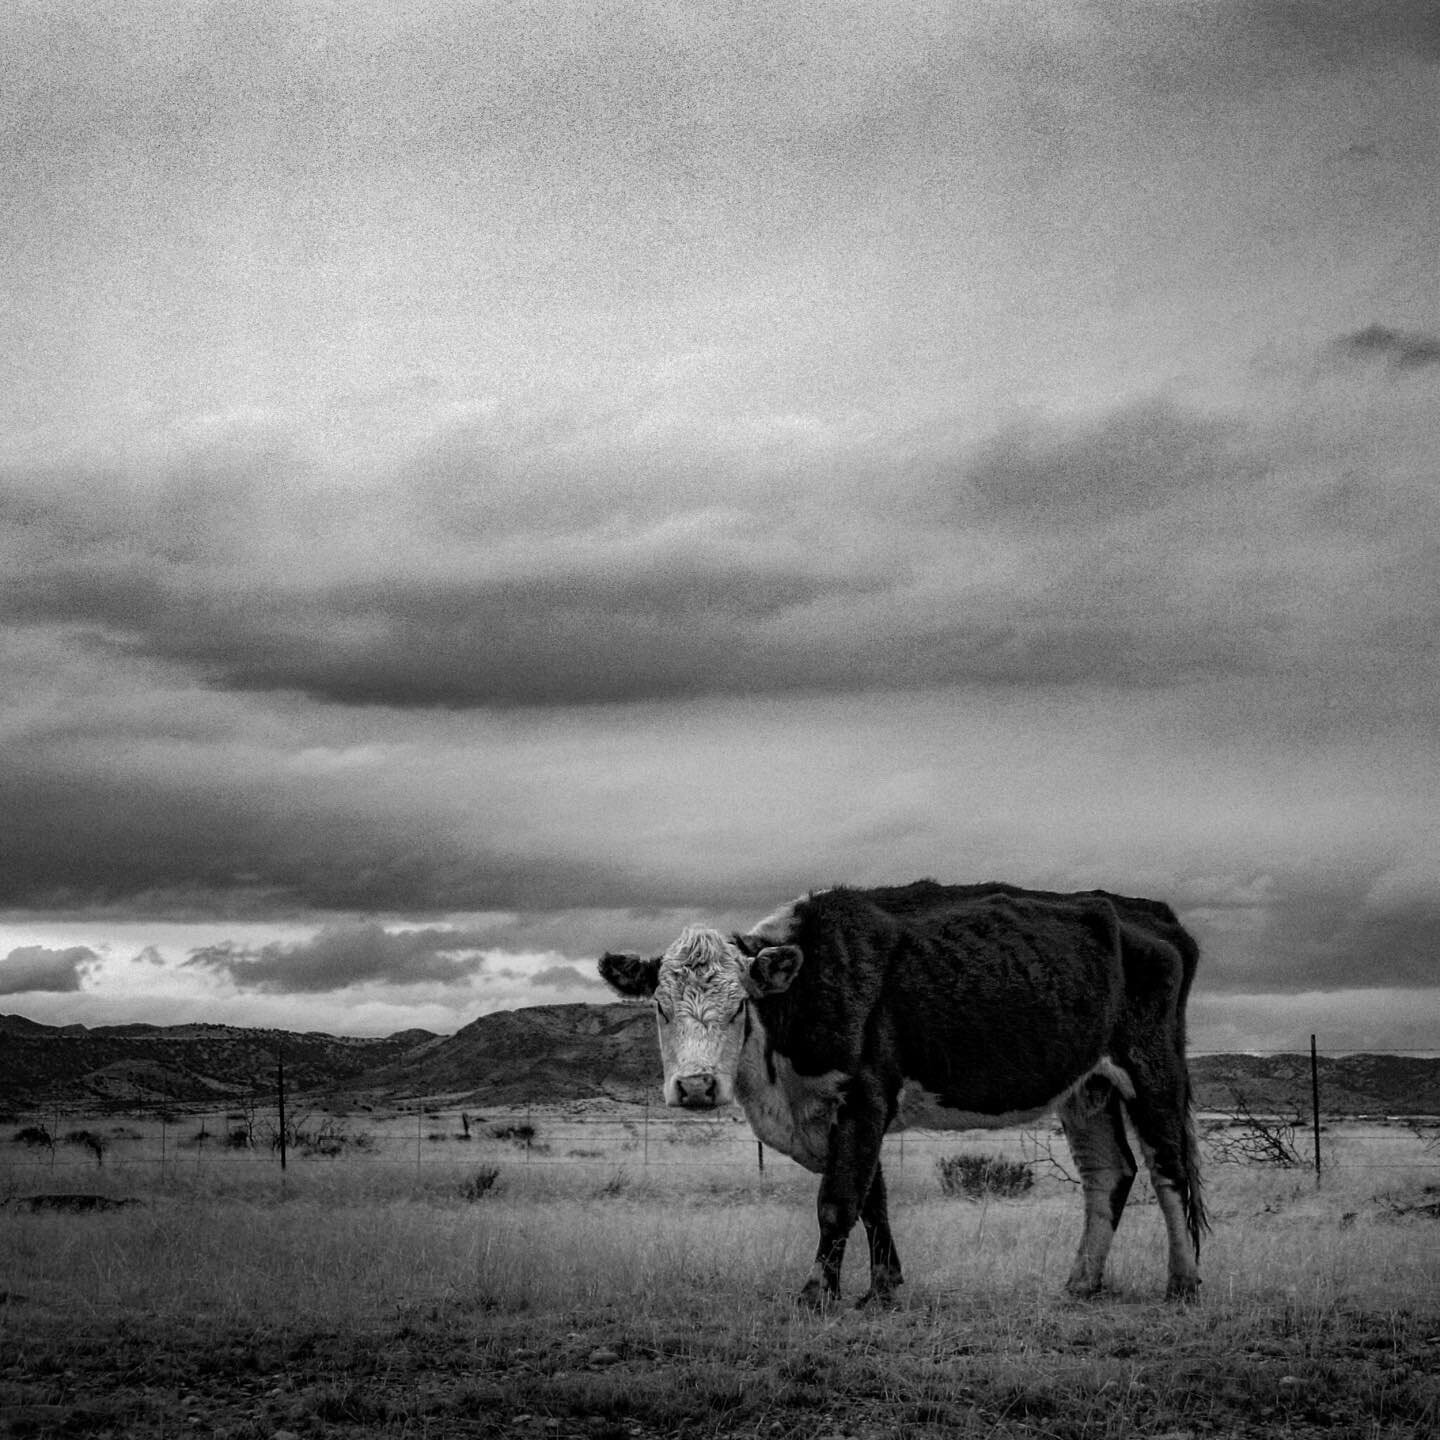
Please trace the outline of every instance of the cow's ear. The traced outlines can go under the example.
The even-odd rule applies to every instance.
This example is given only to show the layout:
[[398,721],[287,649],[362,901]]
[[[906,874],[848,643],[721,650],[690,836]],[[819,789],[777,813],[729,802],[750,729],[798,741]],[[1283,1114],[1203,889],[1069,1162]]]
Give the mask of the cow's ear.
[[746,973],[746,987],[756,998],[782,992],[790,986],[803,963],[804,955],[799,946],[788,944],[762,948],[752,961]]
[[608,952],[597,962],[600,975],[613,989],[623,995],[634,997],[647,997],[653,995],[657,986],[660,963],[659,957],[646,960],[632,952],[618,953]]

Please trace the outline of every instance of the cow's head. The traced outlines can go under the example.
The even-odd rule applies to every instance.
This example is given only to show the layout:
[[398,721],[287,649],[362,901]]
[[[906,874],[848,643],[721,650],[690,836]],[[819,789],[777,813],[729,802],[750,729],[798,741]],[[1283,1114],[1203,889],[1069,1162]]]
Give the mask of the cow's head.
[[745,1039],[751,1028],[748,1001],[787,989],[804,960],[797,945],[763,945],[755,954],[715,930],[692,925],[661,956],[647,960],[634,953],[607,953],[599,962],[600,975],[621,995],[654,997],[667,1105],[706,1110],[733,1102],[735,1077]]

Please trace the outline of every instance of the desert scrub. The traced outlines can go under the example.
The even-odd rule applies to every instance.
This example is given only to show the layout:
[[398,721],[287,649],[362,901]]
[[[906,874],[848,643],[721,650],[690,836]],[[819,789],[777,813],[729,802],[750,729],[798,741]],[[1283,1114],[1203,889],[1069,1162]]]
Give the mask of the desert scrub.
[[469,1201],[476,1201],[487,1195],[492,1193],[500,1175],[498,1166],[482,1166],[472,1173],[459,1187],[459,1193],[462,1199]]
[[1033,1187],[1034,1177],[1029,1163],[981,1154],[959,1154],[936,1157],[936,1168],[942,1191],[945,1195],[971,1198],[1020,1196]]

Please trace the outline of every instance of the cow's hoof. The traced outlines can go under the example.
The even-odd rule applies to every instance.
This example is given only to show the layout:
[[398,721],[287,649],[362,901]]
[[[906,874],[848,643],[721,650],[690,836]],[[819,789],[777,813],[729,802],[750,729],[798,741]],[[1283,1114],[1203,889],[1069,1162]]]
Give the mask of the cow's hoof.
[[1182,1304],[1199,1303],[1201,1282],[1199,1276],[1185,1276],[1171,1276],[1167,1285],[1166,1300]]
[[809,1280],[795,1298],[796,1307],[818,1312],[831,1308],[837,1303],[839,1298],[838,1291],[829,1289],[816,1280]]
[[897,1263],[887,1266],[876,1266],[871,1269],[869,1288],[856,1304],[856,1309],[864,1309],[872,1306],[881,1309],[897,1309],[899,1303],[894,1291],[904,1283],[900,1267]]
[[856,1303],[855,1308],[860,1311],[869,1308],[885,1310],[895,1310],[900,1308],[900,1301],[892,1288],[879,1289],[873,1288],[863,1295]]

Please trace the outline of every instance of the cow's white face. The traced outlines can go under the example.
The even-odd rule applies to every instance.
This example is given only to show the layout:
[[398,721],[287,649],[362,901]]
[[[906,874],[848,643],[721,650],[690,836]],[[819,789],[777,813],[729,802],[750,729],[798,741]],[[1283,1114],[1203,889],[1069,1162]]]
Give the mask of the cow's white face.
[[734,1080],[745,1035],[747,995],[742,980],[744,957],[715,931],[687,931],[662,956],[654,999],[667,1105],[705,1109],[734,1102]]
[[621,994],[654,996],[666,1105],[705,1110],[734,1102],[735,1079],[748,1029],[747,1001],[787,986],[799,962],[799,952],[791,946],[764,950],[753,959],[716,930],[689,926],[661,957],[647,962],[634,954],[608,954],[600,961],[600,974]]

